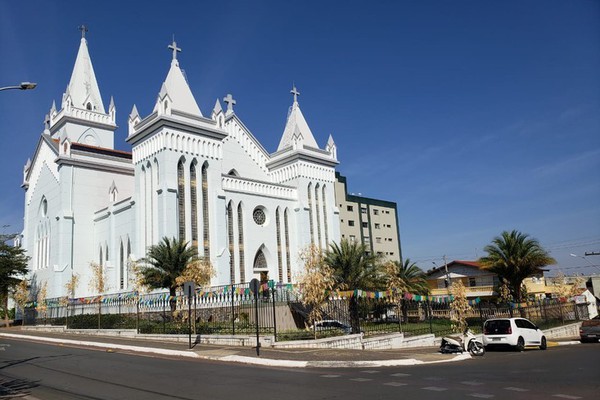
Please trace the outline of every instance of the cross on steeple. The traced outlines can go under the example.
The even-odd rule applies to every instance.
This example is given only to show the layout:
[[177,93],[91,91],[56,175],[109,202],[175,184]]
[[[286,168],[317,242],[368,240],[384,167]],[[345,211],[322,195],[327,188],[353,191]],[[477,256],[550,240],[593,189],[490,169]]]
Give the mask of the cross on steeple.
[[294,97],[294,103],[297,103],[297,98],[300,94],[300,92],[298,92],[294,83],[292,90],[290,92]]
[[224,102],[227,103],[227,113],[232,112],[233,112],[233,105],[237,104],[236,103],[236,100],[234,100],[231,94],[227,94],[223,99]]
[[86,32],[88,32],[88,30],[87,26],[83,25],[82,25],[77,28],[81,31],[82,37],[82,38],[86,38],[85,37]]
[[173,53],[173,60],[177,60],[177,52],[181,52],[181,48],[178,48],[174,38],[173,36],[173,41],[171,45],[168,46],[169,49],[172,49]]

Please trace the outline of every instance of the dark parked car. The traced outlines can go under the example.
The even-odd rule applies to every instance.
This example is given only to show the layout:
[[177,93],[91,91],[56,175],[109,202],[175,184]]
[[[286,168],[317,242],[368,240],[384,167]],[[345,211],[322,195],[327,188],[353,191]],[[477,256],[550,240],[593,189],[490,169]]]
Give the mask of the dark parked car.
[[600,316],[596,316],[596,317],[590,320],[584,321],[582,322],[582,326],[580,328],[580,340],[583,344],[583,342],[597,342],[600,338]]

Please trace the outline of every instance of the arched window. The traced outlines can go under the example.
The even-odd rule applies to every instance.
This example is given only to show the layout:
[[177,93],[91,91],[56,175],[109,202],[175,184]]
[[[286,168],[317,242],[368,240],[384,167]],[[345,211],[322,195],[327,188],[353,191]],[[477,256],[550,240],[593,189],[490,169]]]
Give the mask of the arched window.
[[193,247],[197,249],[198,245],[197,208],[197,181],[196,166],[196,162],[192,162],[190,169],[190,185],[191,207],[191,238]]
[[202,165],[202,195],[203,217],[203,230],[204,252],[204,257],[210,260],[210,240],[209,233],[210,235],[209,222],[209,212],[208,189],[207,168],[207,164]]
[[100,246],[99,257],[99,265],[102,266],[103,264],[103,255],[102,246]]
[[178,201],[179,235],[179,240],[185,240],[185,184],[184,169],[183,160],[180,160],[178,164],[177,170],[178,184]]
[[310,233],[311,243],[314,244],[314,229],[313,225],[312,206],[312,199],[311,195],[312,189],[312,183],[309,183],[307,192],[308,196],[309,220]]
[[276,210],[276,232],[277,246],[278,268],[278,274],[279,282],[283,282],[283,269],[282,252],[281,233],[280,214],[280,210],[278,207]]
[[88,110],[92,110],[92,105],[89,101],[86,105],[86,109]]
[[120,245],[119,266],[119,288],[122,289],[124,288],[124,265],[124,252],[123,243],[121,239]]
[[317,245],[320,249],[322,247],[321,236],[321,229],[320,216],[319,197],[320,185],[316,183],[315,190],[315,206],[316,214],[317,236]]
[[237,208],[238,220],[238,240],[239,258],[240,280],[241,283],[245,283],[245,263],[244,244],[243,221],[243,216],[242,205],[240,201]]
[[284,231],[285,237],[286,257],[287,277],[287,281],[290,282],[292,281],[291,265],[290,254],[290,241],[289,236],[288,209],[286,208],[284,212]]
[[325,245],[325,249],[328,249],[329,245],[328,235],[328,231],[327,210],[327,202],[326,191],[326,187],[327,186],[323,185],[322,190],[322,194],[323,216],[324,227]]
[[235,283],[235,265],[234,248],[233,215],[232,202],[230,201],[227,207],[227,218],[228,240],[228,245],[230,256],[230,283],[233,284]]
[[262,248],[260,248],[257,253],[254,260],[253,268],[255,272],[263,272],[268,270],[268,268],[266,258],[262,250]]

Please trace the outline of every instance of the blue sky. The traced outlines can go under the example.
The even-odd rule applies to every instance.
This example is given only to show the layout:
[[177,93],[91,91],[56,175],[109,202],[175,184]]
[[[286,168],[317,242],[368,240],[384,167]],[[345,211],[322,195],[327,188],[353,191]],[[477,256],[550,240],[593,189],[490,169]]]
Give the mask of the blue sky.
[[518,229],[538,239],[557,260],[564,274],[600,272],[600,256],[571,257],[600,249],[600,1],[349,1],[147,2],[15,1],[0,0],[0,87],[30,80],[40,84],[34,91],[3,91],[0,95],[0,165],[3,183],[0,199],[0,225],[6,233],[22,229],[22,167],[33,152],[52,100],[59,102],[70,77],[79,43],[79,24],[89,25],[88,44],[104,103],[114,96],[119,127],[115,140],[117,149],[129,150],[125,140],[128,114],[135,103],[142,117],[150,113],[172,57],[167,47],[174,35],[183,52],[178,56],[203,114],[209,116],[216,99],[230,92],[238,102],[234,110],[270,153],[276,150],[292,100],[289,91],[294,81],[300,92],[299,104],[321,148],[331,132],[338,146],[339,171],[348,178],[349,192],[397,202],[403,254],[428,270],[445,255],[450,259],[473,259],[484,254],[483,247],[504,230]]

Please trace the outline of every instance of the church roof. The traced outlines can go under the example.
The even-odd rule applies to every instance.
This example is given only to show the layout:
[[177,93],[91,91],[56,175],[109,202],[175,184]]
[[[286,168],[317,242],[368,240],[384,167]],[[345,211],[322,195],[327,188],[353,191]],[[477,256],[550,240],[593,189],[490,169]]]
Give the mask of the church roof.
[[[183,72],[179,67],[179,63],[176,57],[176,52],[180,50],[173,41],[173,45],[168,47],[173,49],[173,57],[170,69],[161,89],[159,96],[159,100],[163,99],[165,95],[168,95],[171,101],[171,109],[180,111],[197,116],[203,116],[199,107],[193,95]],[[159,106],[158,101],[153,111],[157,111]]]
[[294,101],[288,113],[286,125],[277,150],[278,151],[294,146],[295,141],[301,149],[304,146],[310,147],[316,149],[320,148],[319,147],[300,109],[297,99],[297,95],[299,94],[294,86],[291,92],[294,96]]
[[98,112],[105,113],[105,111],[101,97],[100,92],[89,53],[86,39],[82,36],[74,67],[66,93],[70,94],[74,107],[85,109],[88,102],[92,104],[92,109]]

